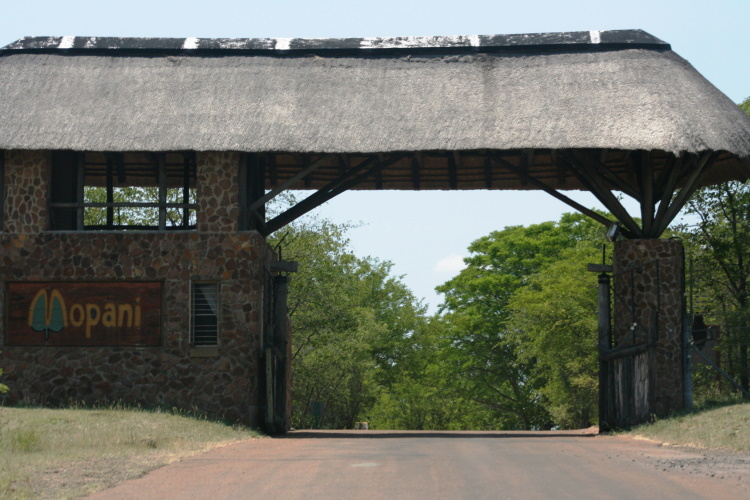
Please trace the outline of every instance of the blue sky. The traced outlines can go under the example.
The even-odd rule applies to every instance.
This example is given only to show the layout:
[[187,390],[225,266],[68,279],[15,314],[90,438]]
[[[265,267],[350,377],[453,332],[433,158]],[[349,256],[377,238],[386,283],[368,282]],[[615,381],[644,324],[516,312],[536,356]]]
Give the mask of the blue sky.
[[[310,38],[387,36],[500,34],[625,29],[642,29],[671,44],[672,48],[736,103],[750,96],[750,0],[649,0],[611,1],[570,0],[482,1],[462,2],[437,0],[360,2],[355,0],[297,1],[193,1],[46,1],[0,0],[0,47],[24,36],[59,35],[157,37],[293,37]],[[340,222],[350,221],[363,224],[350,232],[351,243],[359,255],[369,255],[394,262],[394,269],[419,297],[425,297],[433,312],[440,299],[432,289],[455,274],[470,241],[506,226],[556,220],[568,207],[543,193],[495,191],[488,192],[347,192],[316,211],[319,215]],[[588,206],[598,206],[593,196],[574,192],[571,196]]]

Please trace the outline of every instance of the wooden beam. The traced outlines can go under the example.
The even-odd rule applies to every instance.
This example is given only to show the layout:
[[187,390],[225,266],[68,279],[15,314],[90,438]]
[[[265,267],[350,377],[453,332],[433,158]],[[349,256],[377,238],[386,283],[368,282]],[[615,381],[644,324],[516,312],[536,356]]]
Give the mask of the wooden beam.
[[[311,172],[303,178],[303,182],[305,187],[309,189],[312,184],[313,176],[313,171],[309,171]],[[305,154],[304,156],[303,154],[303,164],[307,164],[309,161],[310,156]]]
[[608,159],[609,150],[607,149],[601,149],[599,152],[599,160],[602,164],[606,165],[607,157]]
[[575,153],[572,152],[565,155],[570,165],[590,185],[589,189],[612,214],[622,223],[629,234],[628,237],[633,238],[642,238],[643,236],[641,229],[606,185],[595,169],[588,167],[585,163],[579,162]]
[[695,167],[688,177],[675,198],[670,204],[661,220],[657,224],[656,228],[658,236],[664,232],[674,218],[696,190],[700,187],[700,183],[707,170],[718,153],[712,152],[704,152],[699,159],[695,161]]
[[124,184],[126,181],[126,174],[124,162],[122,155],[119,156],[119,161],[116,162],[118,180],[120,184]]
[[268,159],[268,155],[247,153],[240,156],[239,180],[240,190],[239,196],[240,212],[240,230],[251,230],[261,228],[265,223],[265,204],[257,202],[265,195],[265,187]]
[[182,226],[186,229],[189,225],[190,210],[187,206],[190,202],[190,188],[191,170],[192,164],[191,160],[193,156],[186,153],[182,155],[183,161],[183,175],[182,182],[183,180],[182,193],[182,203],[185,205],[182,210]]
[[644,237],[649,238],[654,238],[651,233],[654,226],[654,211],[655,207],[654,190],[654,173],[650,155],[644,151],[633,151],[629,156],[632,160],[634,164],[634,170],[637,174],[637,178],[640,186],[641,199],[640,197],[641,223]]
[[83,204],[85,197],[85,152],[76,152],[77,177],[76,198],[79,205],[77,208],[76,220],[77,231],[83,231],[85,227],[84,208]]
[[560,188],[565,186],[567,182],[567,170],[563,161],[560,161],[558,154],[556,150],[551,150],[550,153],[551,164],[557,167],[557,183]]
[[607,227],[611,226],[613,221],[578,203],[541,181],[532,176],[498,156],[490,158],[492,162],[496,162],[508,170],[522,177],[525,177],[527,181],[559,200]]
[[412,184],[414,190],[420,190],[420,172],[423,167],[423,156],[421,152],[417,151],[414,155],[412,159]]
[[660,200],[663,196],[666,184],[676,164],[676,157],[671,154],[666,157],[665,163],[655,180],[654,185],[654,196]]
[[250,213],[248,209],[250,196],[252,196],[248,193],[249,159],[250,153],[241,153],[239,158],[238,181],[239,186],[238,199],[238,203],[240,208],[239,213],[239,230],[241,231],[250,229]]
[[313,171],[321,166],[329,157],[326,155],[313,162],[307,167],[302,170],[276,187],[254,202],[250,205],[249,210],[253,210],[264,204],[272,199],[295,183],[304,178]]
[[683,156],[676,160],[666,179],[665,179],[660,187],[661,195],[658,209],[654,218],[656,227],[660,226],[660,222],[664,217],[668,209],[678,182],[685,170],[685,157]]
[[579,162],[582,163],[592,171],[594,171],[603,179],[607,181],[614,190],[620,191],[635,199],[639,199],[639,193],[638,189],[626,180],[621,178],[612,172],[604,163],[589,152],[584,150],[574,150],[573,153]]
[[[251,169],[251,173],[252,185],[250,186],[252,199],[253,201],[263,196],[266,190],[266,176],[268,160],[268,155],[264,154],[259,154],[255,156],[253,165],[250,165]],[[265,223],[266,213],[266,208],[265,204],[256,209],[260,216],[261,220],[261,225]]]
[[244,183],[240,184],[245,204],[242,206],[244,213],[240,221],[245,224],[241,229],[252,230],[262,230],[265,224],[266,212],[266,207],[264,203],[254,207],[256,201],[264,196],[265,192],[266,170],[267,159],[264,155],[258,154],[244,154],[245,163],[240,165],[243,176]]
[[167,212],[166,208],[167,198],[167,193],[168,189],[167,186],[166,161],[164,153],[157,153],[156,156],[158,168],[159,182],[159,202],[160,206],[159,211],[159,221],[158,225],[160,230],[165,230],[166,226]]
[[271,185],[276,185],[278,181],[277,159],[276,155],[272,154],[268,156],[267,162],[266,164],[268,171],[271,183]]
[[[374,157],[368,158],[348,172],[342,177],[333,181],[286,211],[267,222],[264,235],[268,235],[293,221],[341,193],[355,186],[366,179],[367,177],[400,160],[403,157],[399,155],[378,163]],[[376,165],[370,167],[372,163]]]
[[[106,225],[110,230],[114,225],[114,210],[111,204],[114,203],[114,164],[117,161],[113,158],[113,154],[108,154],[106,157],[106,201],[109,205],[106,209]],[[160,184],[160,190],[161,188],[161,182]]]
[[524,154],[521,155],[521,170],[527,175],[521,176],[521,183],[522,187],[528,186],[528,177],[529,167],[533,166],[534,156],[534,149],[528,149],[524,150]]
[[351,157],[347,154],[341,154],[337,155],[339,171],[339,176],[344,175],[347,170],[351,167]]
[[453,153],[448,155],[448,171],[449,185],[450,189],[457,189],[458,182],[457,177],[457,171],[461,164],[461,159],[459,151],[453,151]]
[[261,214],[258,210],[248,210],[248,215],[255,221],[250,224],[250,228],[258,231],[262,234],[265,234],[266,226],[265,216]]
[[488,152],[485,152],[486,157],[485,155],[484,176],[485,186],[487,189],[491,189],[493,184],[493,168],[492,161],[490,157]]
[[[383,186],[382,169],[377,169],[375,172],[375,186],[376,190],[382,190]],[[381,153],[379,154],[378,155],[378,160],[381,164],[384,160],[384,155]]]

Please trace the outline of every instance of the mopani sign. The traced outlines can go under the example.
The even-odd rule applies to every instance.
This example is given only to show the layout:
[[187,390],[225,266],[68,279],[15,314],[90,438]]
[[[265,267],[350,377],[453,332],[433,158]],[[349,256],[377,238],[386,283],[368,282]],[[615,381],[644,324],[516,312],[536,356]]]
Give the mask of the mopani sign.
[[159,346],[161,317],[161,282],[92,282],[87,283],[8,283],[7,288],[7,306],[8,316],[5,345],[40,345]]

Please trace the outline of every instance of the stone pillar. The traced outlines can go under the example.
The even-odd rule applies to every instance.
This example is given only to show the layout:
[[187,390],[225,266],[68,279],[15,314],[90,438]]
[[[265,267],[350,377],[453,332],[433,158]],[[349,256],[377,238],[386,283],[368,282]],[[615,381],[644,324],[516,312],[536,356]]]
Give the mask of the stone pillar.
[[613,259],[614,295],[614,342],[616,347],[649,342],[649,329],[655,329],[656,346],[652,346],[655,369],[647,381],[651,413],[660,416],[667,416],[670,411],[683,409],[683,386],[685,377],[683,371],[683,325],[685,308],[684,297],[684,250],[681,242],[677,240],[625,240],[616,242]]
[[5,152],[5,177],[4,182],[5,188],[3,232],[19,234],[22,239],[29,235],[39,234],[47,230],[48,223],[47,204],[47,184],[50,154],[46,151],[24,151],[13,150]]
[[197,157],[197,198],[201,208],[197,213],[197,232],[219,232],[236,233],[239,229],[239,168],[240,154],[235,152],[198,152]]

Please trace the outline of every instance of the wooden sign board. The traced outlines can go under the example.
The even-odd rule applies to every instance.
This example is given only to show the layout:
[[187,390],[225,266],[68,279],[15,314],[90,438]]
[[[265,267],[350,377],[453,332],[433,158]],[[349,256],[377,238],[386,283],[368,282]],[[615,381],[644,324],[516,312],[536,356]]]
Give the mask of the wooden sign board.
[[38,282],[34,283],[8,283],[6,293],[7,300],[6,307],[7,315],[5,344],[17,346],[160,346],[162,284],[158,282],[105,282],[65,283]]

